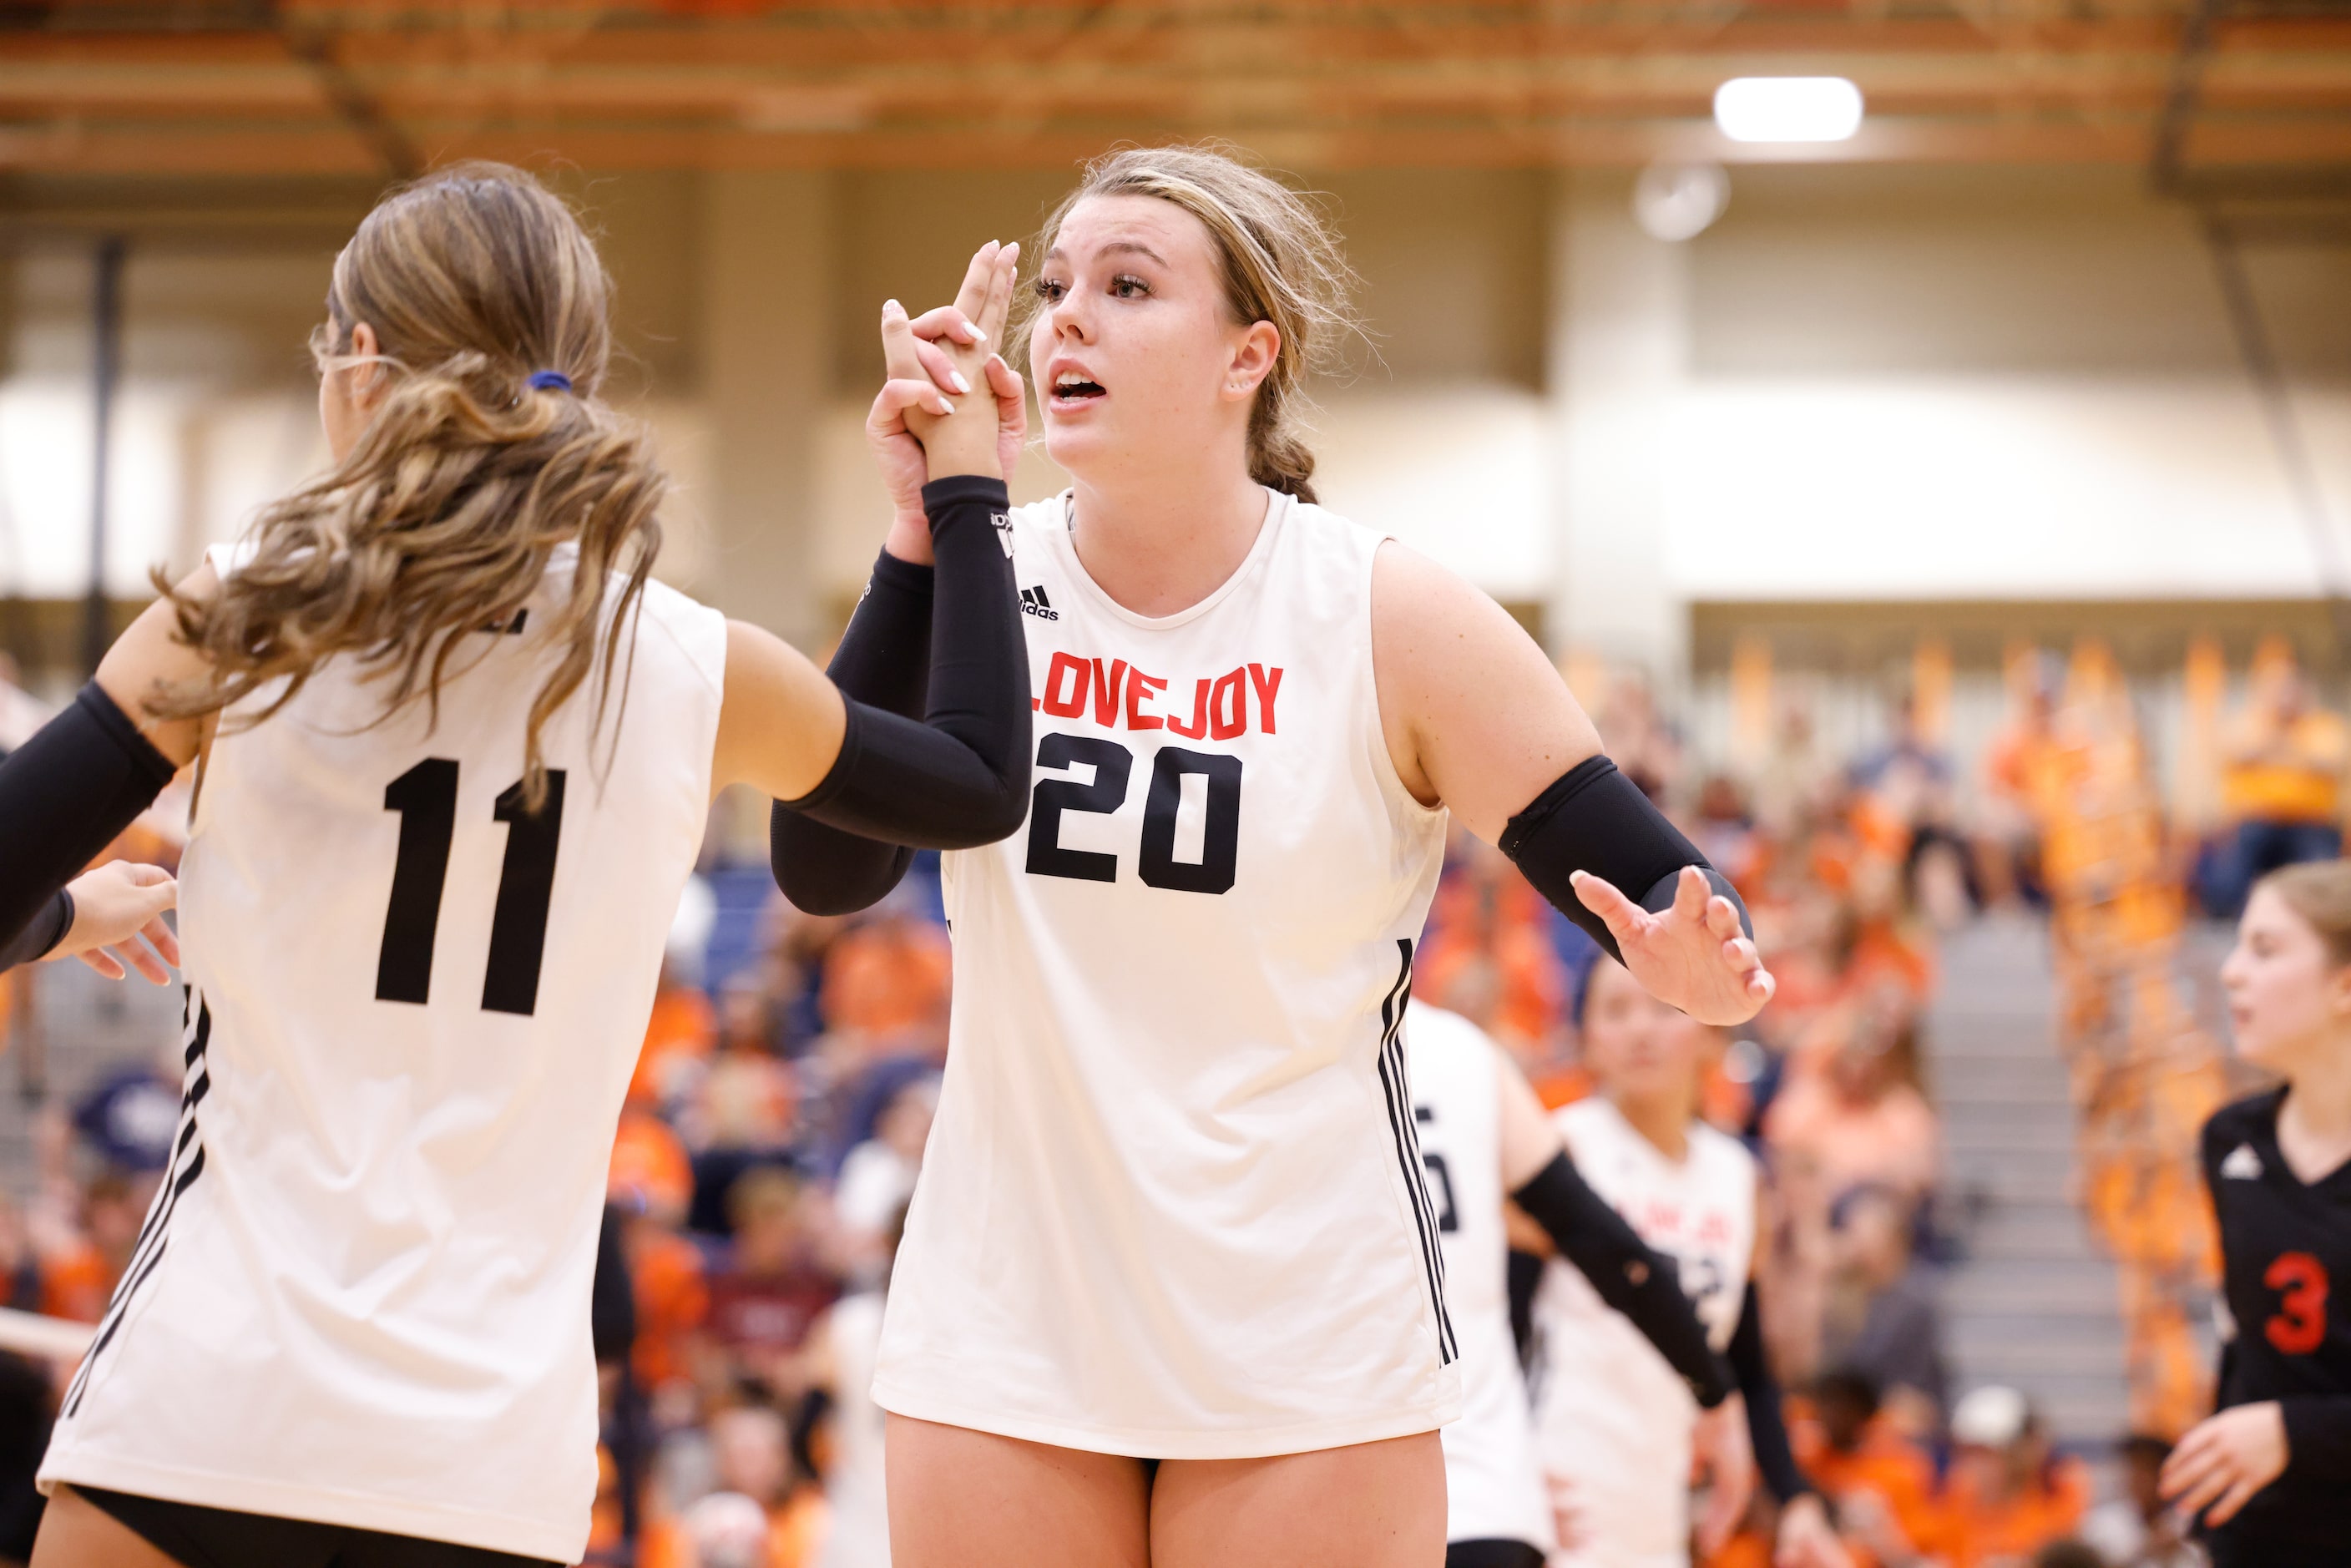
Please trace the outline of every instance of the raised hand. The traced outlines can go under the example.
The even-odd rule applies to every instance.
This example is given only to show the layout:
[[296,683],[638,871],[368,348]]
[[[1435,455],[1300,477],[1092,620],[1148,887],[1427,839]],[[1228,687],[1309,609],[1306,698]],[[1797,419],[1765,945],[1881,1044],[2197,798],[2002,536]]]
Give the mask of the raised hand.
[[[910,320],[894,300],[884,306],[883,327],[887,380],[870,413],[865,430],[892,501],[893,517],[887,547],[893,555],[922,565],[930,561],[928,529],[919,498],[925,480],[951,472],[994,472],[1008,479],[1026,437],[1025,398],[1021,379],[989,345],[1001,345],[1017,270],[1019,246],[990,242],[975,254],[955,303]],[[960,408],[982,394],[993,404],[990,430],[996,465],[991,471],[969,446],[977,431],[960,431],[947,437],[950,451],[942,451],[937,444]],[[977,420],[984,412],[974,408],[963,417]],[[956,465],[942,468],[943,456]]]
[[1578,871],[1571,880],[1579,899],[1604,922],[1617,944],[1627,968],[1652,995],[1706,1024],[1726,1026],[1742,1023],[1759,1012],[1775,992],[1776,981],[1762,965],[1753,942],[1743,935],[1735,906],[1727,899],[1712,894],[1704,873],[1692,865],[1681,871],[1672,904],[1663,913],[1651,914],[1604,879]]

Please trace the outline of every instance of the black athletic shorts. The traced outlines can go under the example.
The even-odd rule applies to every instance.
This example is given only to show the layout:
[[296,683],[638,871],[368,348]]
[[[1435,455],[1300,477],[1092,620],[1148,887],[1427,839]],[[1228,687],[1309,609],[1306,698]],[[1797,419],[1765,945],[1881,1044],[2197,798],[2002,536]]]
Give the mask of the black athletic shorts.
[[556,1568],[539,1560],[447,1542],[360,1529],[166,1500],[77,1485],[72,1490],[185,1568]]
[[1544,1554],[1532,1545],[1517,1540],[1497,1539],[1450,1542],[1447,1548],[1446,1568],[1542,1568]]

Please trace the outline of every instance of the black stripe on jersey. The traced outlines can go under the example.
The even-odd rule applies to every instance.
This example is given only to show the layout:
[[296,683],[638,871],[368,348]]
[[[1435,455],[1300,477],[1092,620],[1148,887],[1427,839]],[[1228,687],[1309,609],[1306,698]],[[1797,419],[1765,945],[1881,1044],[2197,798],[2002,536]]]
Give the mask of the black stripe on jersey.
[[1440,1365],[1458,1358],[1458,1346],[1445,1301],[1442,1256],[1415,1125],[1400,1031],[1408,1003],[1414,946],[1410,939],[1399,939],[1400,974],[1381,1005],[1383,1030],[1378,1067],[1388,1114],[1414,1216],[1439,1335]]
[[204,1169],[205,1155],[196,1119],[196,1108],[210,1090],[207,1057],[211,1023],[208,1006],[194,996],[191,986],[183,1025],[188,1039],[180,1124],[166,1180],[151,1207],[125,1270],[63,1402],[63,1416],[68,1419],[77,1412],[99,1357],[120,1331],[136,1294],[159,1264],[167,1245],[169,1222],[179,1202]]

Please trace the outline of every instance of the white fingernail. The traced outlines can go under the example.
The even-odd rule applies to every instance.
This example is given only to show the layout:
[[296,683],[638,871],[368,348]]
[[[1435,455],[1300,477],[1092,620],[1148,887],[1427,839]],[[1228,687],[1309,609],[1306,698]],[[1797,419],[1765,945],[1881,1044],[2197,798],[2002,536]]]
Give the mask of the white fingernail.
[[953,402],[943,397],[940,401],[940,408],[938,412],[943,415],[952,415],[956,408]]
[[958,371],[950,371],[954,386],[957,392],[967,393],[971,391],[970,384],[965,376]]

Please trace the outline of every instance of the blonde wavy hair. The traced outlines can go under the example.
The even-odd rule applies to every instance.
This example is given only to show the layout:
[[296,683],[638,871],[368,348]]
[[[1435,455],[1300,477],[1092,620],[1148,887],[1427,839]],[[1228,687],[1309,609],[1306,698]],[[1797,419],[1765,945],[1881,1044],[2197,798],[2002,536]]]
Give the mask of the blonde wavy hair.
[[[668,485],[643,430],[599,400],[611,359],[610,282],[591,240],[569,207],[521,169],[470,162],[440,170],[382,198],[336,259],[325,320],[310,344],[321,371],[371,365],[390,382],[367,429],[331,472],[264,509],[250,534],[255,554],[208,600],[193,599],[165,585],[182,638],[210,659],[211,679],[153,705],[170,717],[218,712],[275,681],[286,683],[251,723],[281,710],[329,658],[350,653],[386,686],[381,721],[419,698],[434,712],[451,660],[465,636],[510,622],[539,585],[557,546],[576,540],[579,557],[568,596],[542,633],[560,653],[528,709],[524,798],[535,810],[546,798],[541,732],[553,714],[598,672],[595,725],[601,728],[622,648],[662,538],[655,514]],[[366,322],[380,344],[371,360],[353,355],[353,328]],[[559,371],[571,390],[528,384],[538,371]],[[604,590],[613,573],[624,580],[608,620]]]
[[[1079,183],[1048,217],[1032,254],[1041,259],[1054,244],[1064,219],[1080,202],[1096,196],[1143,195],[1169,201],[1202,223],[1218,259],[1228,308],[1238,323],[1270,322],[1281,340],[1274,366],[1257,390],[1248,431],[1249,472],[1255,482],[1312,503],[1314,457],[1304,438],[1307,381],[1314,374],[1338,369],[1346,338],[1363,332],[1353,301],[1356,280],[1329,220],[1313,200],[1216,145],[1119,149],[1087,164]],[[1044,312],[1042,299],[1032,292],[1023,304],[1016,332],[1019,362],[1026,362],[1033,333]]]

